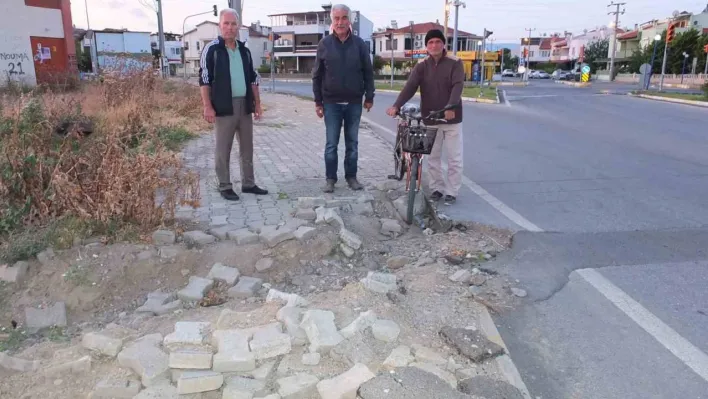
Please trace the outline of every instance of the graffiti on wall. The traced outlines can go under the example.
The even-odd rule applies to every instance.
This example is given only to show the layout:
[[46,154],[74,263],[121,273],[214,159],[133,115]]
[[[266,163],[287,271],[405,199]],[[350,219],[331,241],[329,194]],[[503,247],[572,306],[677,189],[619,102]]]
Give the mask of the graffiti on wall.
[[24,71],[28,68],[28,63],[32,63],[32,59],[25,53],[11,52],[13,53],[4,52],[0,52],[0,71],[2,71],[4,75],[23,75],[27,72]]

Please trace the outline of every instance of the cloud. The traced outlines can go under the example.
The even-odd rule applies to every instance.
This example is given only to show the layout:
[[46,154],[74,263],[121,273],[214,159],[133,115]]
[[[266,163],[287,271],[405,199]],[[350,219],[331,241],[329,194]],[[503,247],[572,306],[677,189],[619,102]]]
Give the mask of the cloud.
[[124,6],[125,4],[125,2],[120,0],[111,0],[107,2],[106,5],[111,8],[120,8]]
[[140,19],[149,19],[148,15],[145,14],[145,11],[139,8],[133,8],[129,10],[129,14],[134,17]]

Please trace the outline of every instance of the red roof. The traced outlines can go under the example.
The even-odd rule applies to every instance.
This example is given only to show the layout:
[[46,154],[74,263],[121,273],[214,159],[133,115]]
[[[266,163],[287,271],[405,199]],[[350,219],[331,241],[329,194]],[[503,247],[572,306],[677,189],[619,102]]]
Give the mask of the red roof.
[[703,28],[703,34],[708,34],[708,28]]
[[550,50],[552,41],[551,38],[543,38],[541,42],[539,48],[542,50]]
[[[396,29],[387,29],[381,32],[375,32],[372,36],[380,36],[384,34],[391,33],[398,34],[411,33],[411,29],[413,31],[413,34],[425,34],[429,31],[434,29],[438,29],[444,32],[444,26],[441,25],[434,22],[426,22],[428,23],[412,24],[412,29],[410,25],[402,28]],[[480,37],[478,36],[464,31],[458,30],[458,35],[467,36],[471,36]],[[448,27],[448,36],[453,36],[454,32],[454,28]]]
[[559,39],[561,40],[553,41],[552,43],[552,47],[555,48],[566,47],[568,44],[567,40],[562,38]]
[[635,30],[617,36],[618,40],[627,40],[634,39],[638,37],[638,32],[639,31]]

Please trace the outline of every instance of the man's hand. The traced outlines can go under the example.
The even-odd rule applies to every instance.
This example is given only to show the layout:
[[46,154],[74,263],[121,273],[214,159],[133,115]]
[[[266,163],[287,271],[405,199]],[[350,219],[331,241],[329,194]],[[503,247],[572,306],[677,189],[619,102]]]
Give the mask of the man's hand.
[[444,119],[449,120],[451,120],[455,118],[455,111],[453,110],[446,110],[444,114]]
[[364,102],[364,108],[365,108],[367,112],[369,112],[373,106],[373,102]]
[[319,118],[323,118],[324,116],[324,111],[323,106],[316,106],[316,113]]
[[255,120],[261,120],[263,113],[262,107],[260,103],[259,103],[255,105],[255,109],[254,116]]
[[389,107],[386,112],[388,116],[395,117],[398,113],[399,109],[397,107],[393,106],[391,107]]
[[216,118],[215,111],[212,106],[206,106],[208,107],[204,107],[203,114],[204,114],[204,118],[207,122],[212,123],[214,123]]

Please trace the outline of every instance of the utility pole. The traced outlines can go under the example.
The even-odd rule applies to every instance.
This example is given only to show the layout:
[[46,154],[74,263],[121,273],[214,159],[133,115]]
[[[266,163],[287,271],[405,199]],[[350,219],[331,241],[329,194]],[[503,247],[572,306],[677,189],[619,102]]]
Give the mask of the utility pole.
[[454,23],[453,42],[453,55],[456,56],[458,49],[458,29],[459,9],[461,5],[464,9],[467,5],[459,0],[455,0],[453,4],[455,8],[455,19]]
[[393,88],[394,78],[394,50],[393,33],[391,32],[387,34],[386,35],[386,36],[389,40],[391,52],[391,62],[390,66],[391,70],[390,84],[391,88]]
[[444,12],[444,35],[445,39],[444,42],[444,46],[445,50],[447,50],[448,38],[448,23],[449,15],[450,7],[449,9],[450,4],[450,0],[443,0],[445,1]]
[[483,31],[482,52],[480,74],[480,85],[483,84],[484,80],[484,67],[486,55],[486,38],[493,34],[493,32],[489,31],[485,28],[484,27]]
[[531,32],[536,30],[535,28],[531,29],[532,28],[525,28],[526,31],[528,31],[527,43],[526,56],[525,58],[526,70],[524,74],[524,80],[528,81],[530,62],[530,56],[531,58],[530,52]]
[[626,3],[615,3],[613,1],[606,7],[616,7],[616,10],[608,12],[608,15],[614,15],[615,19],[613,29],[613,35],[611,48],[610,67],[610,81],[615,81],[614,67],[616,51],[617,37],[617,32],[619,21],[619,15],[625,13],[624,7],[620,13],[620,7],[626,5]]
[[161,72],[162,79],[167,77],[166,66],[164,61],[165,59],[165,48],[164,41],[165,43],[163,23],[162,6],[162,0],[156,0],[157,6],[158,28],[159,41],[160,59],[159,61]]

